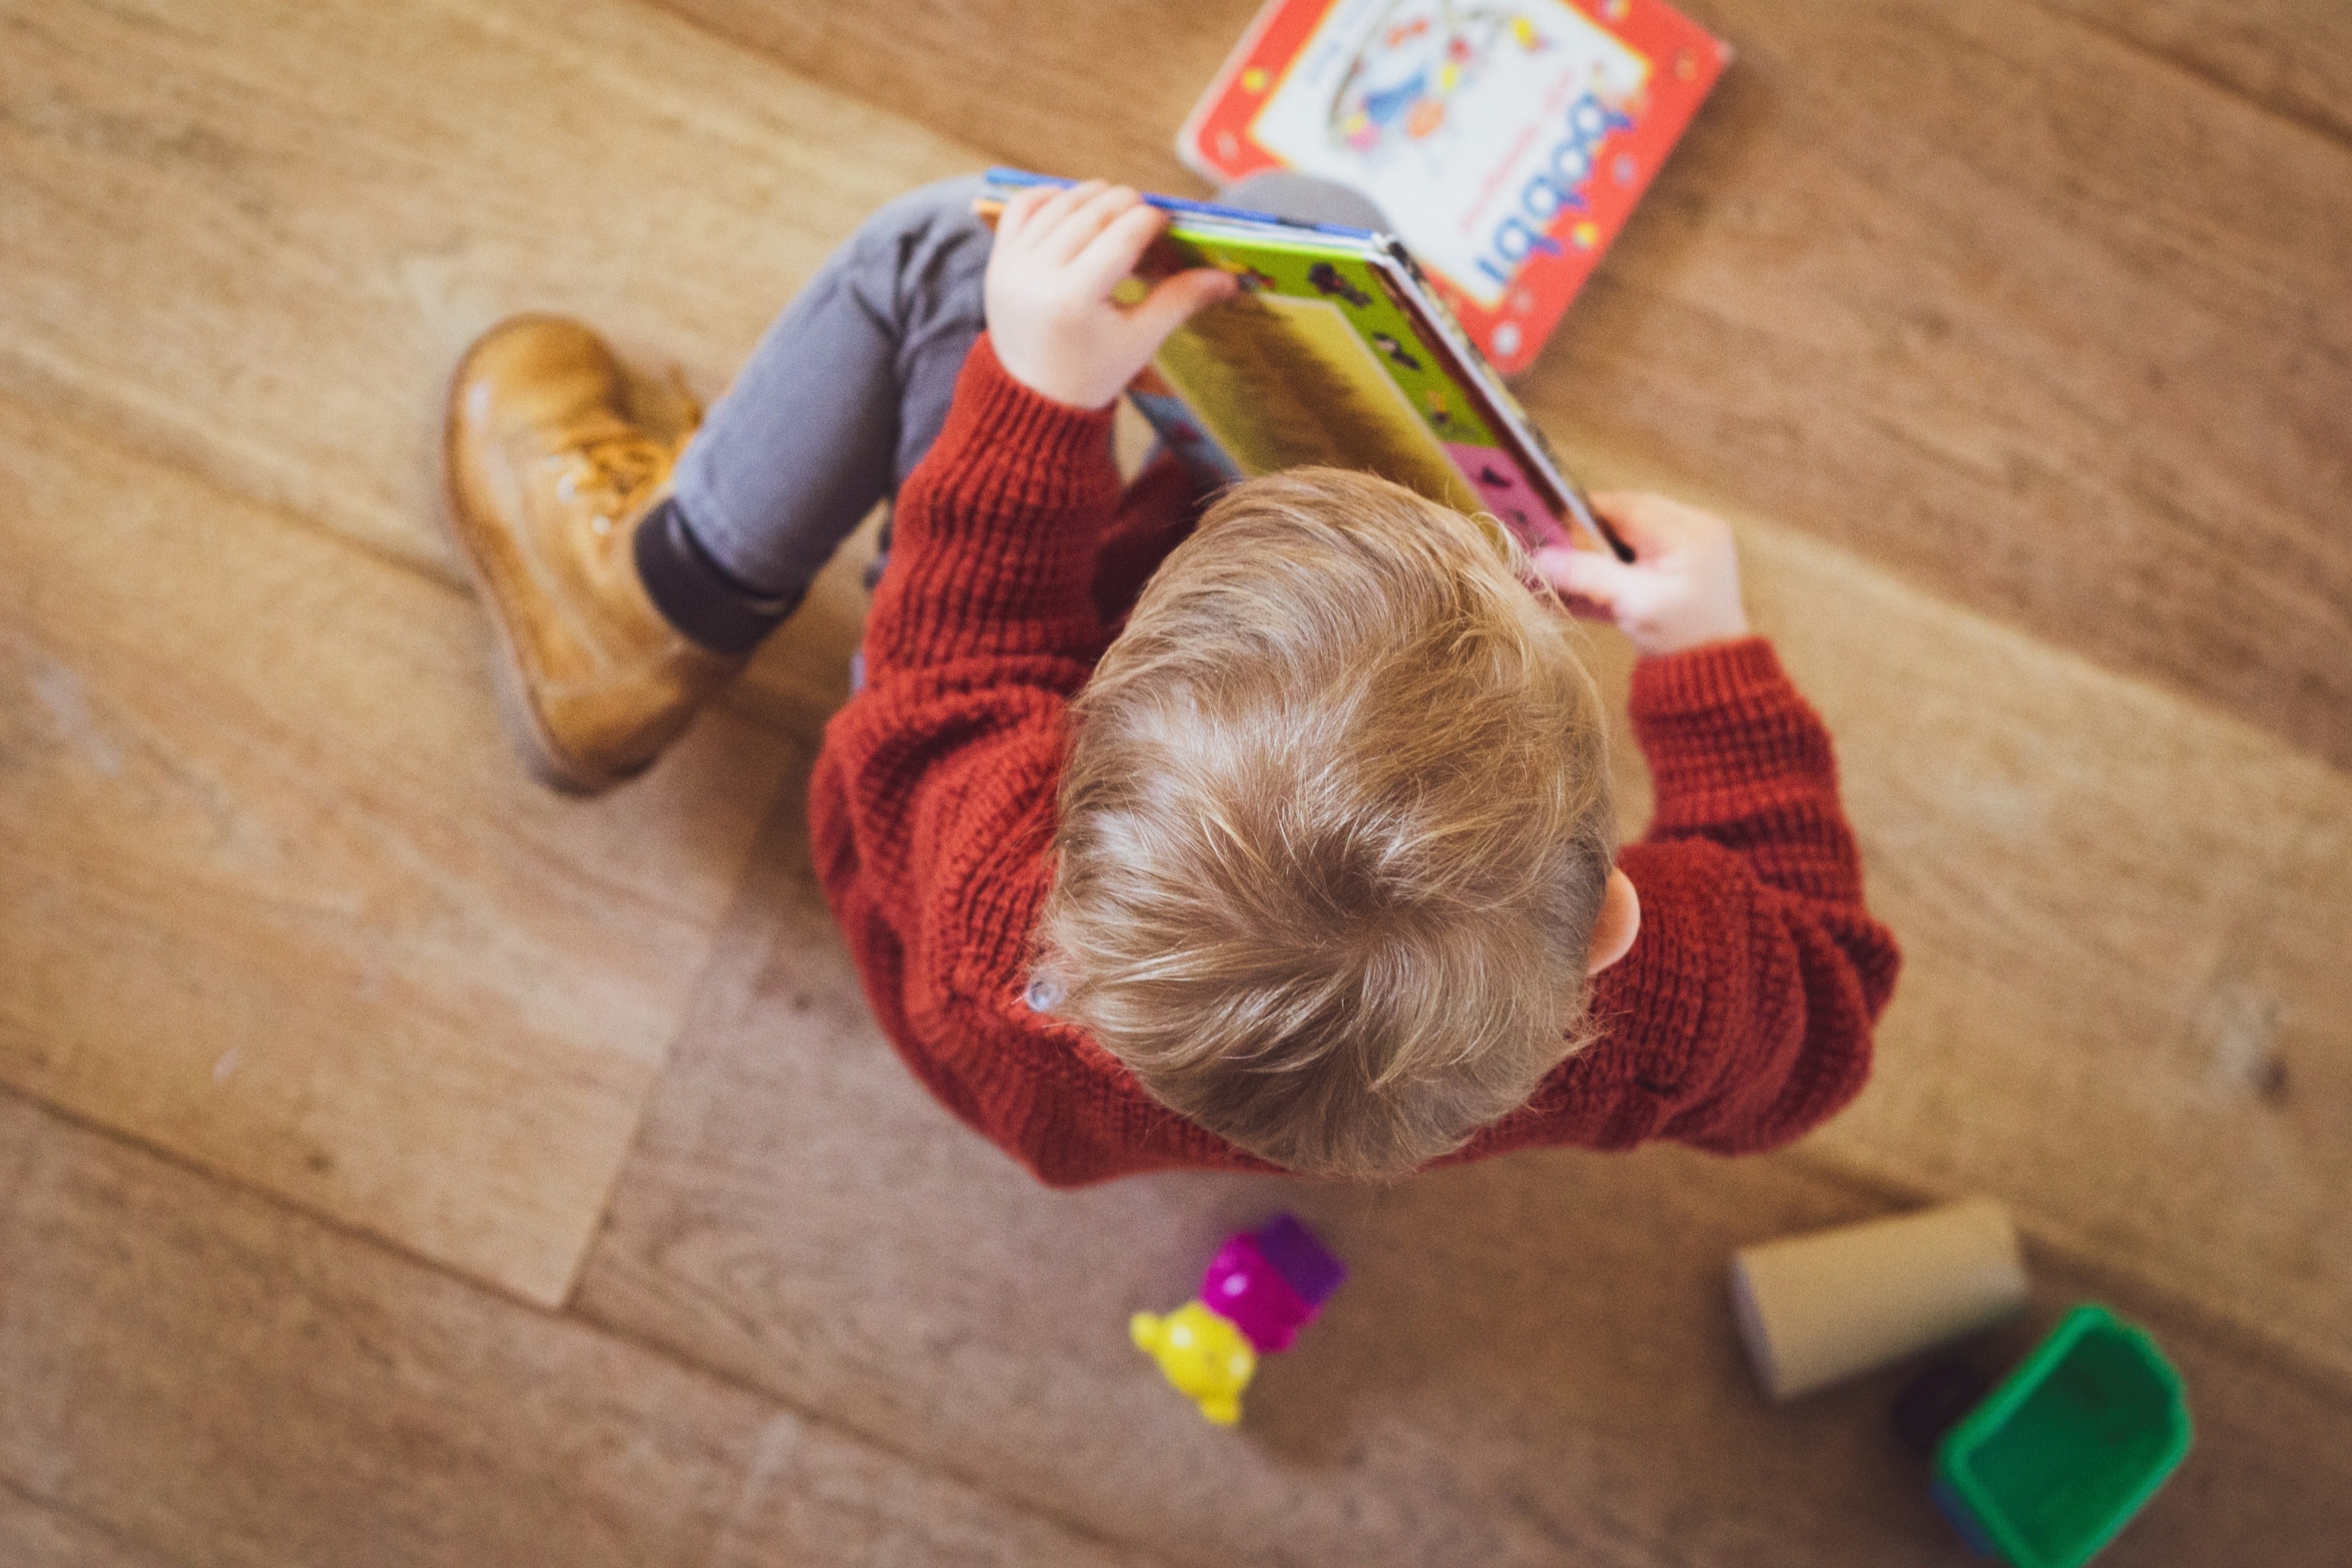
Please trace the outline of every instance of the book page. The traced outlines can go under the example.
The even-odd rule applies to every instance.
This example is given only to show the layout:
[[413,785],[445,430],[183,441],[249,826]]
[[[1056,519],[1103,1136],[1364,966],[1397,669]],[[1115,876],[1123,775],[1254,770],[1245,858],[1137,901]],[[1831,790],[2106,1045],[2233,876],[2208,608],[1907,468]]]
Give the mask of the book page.
[[1202,312],[1167,341],[1156,368],[1226,453],[1248,474],[1264,474],[1312,463],[1374,472],[1447,505],[1475,511],[1481,503],[1417,411],[1336,304],[1265,293],[1245,295]]

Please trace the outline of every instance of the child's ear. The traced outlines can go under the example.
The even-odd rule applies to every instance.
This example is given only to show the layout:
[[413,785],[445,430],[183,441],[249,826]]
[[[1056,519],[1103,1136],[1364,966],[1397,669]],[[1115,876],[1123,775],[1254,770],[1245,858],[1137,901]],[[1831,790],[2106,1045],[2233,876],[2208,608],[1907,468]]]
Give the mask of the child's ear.
[[1622,870],[1612,869],[1605,890],[1603,902],[1594,925],[1589,954],[1588,974],[1596,974],[1618,962],[1629,951],[1638,932],[1641,916],[1639,897],[1630,879]]

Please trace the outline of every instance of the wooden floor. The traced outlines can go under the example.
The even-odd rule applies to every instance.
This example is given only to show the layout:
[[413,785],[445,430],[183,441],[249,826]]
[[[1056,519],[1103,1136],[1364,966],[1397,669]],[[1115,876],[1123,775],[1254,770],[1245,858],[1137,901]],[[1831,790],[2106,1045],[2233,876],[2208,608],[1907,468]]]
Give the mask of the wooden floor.
[[[983,1564],[1965,1563],[1884,1423],[1899,1373],[1773,1410],[1738,1361],[1721,1270],[1744,1242],[1966,1192],[2010,1200],[2030,1237],[2036,1324],[2088,1298],[2146,1321],[2185,1371],[2199,1426],[2190,1461],[2105,1562],[2341,1563],[2352,1541],[2352,25],[2330,0],[1690,0],[1739,58],[1525,390],[1588,475],[1706,500],[1738,526],[1755,613],[1835,731],[1874,902],[1909,952],[1873,1086],[1847,1115],[1776,1157],[1528,1155],[1383,1190],[1192,1175],[1047,1194],[929,1103],[880,1040],[809,876],[802,786],[863,607],[847,557],[734,694],[646,781],[591,805],[538,793],[503,751],[483,672],[488,641],[439,531],[433,446],[442,378],[473,332],[523,307],[586,315],[637,362],[649,407],[719,393],[774,309],[874,204],[921,180],[1005,160],[1192,188],[1167,152],[1173,127],[1247,17],[1250,0],[776,4],[769,0],[0,0],[0,1564]],[[1263,1374],[1240,1433],[1202,1425],[1124,1342],[1126,1313],[1181,1300],[1220,1234],[1281,1204],[1308,1214],[1356,1270],[1323,1324]]]

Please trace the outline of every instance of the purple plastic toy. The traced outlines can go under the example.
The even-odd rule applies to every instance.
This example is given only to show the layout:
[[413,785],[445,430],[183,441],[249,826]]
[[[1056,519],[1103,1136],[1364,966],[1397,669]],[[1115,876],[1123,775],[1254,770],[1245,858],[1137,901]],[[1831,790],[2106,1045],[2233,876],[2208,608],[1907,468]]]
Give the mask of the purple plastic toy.
[[1259,1354],[1286,1351],[1343,1280],[1347,1270],[1295,1216],[1284,1213],[1257,1231],[1234,1235],[1211,1262],[1203,1277],[1201,1298],[1204,1305],[1234,1322]]
[[1204,1275],[1199,1298],[1165,1315],[1138,1311],[1130,1320],[1130,1335],[1138,1347],[1153,1357],[1169,1381],[1193,1401],[1210,1421],[1229,1426],[1240,1420],[1240,1397],[1255,1373],[1257,1356],[1286,1350],[1345,1278],[1347,1270],[1297,1218],[1285,1213],[1257,1230],[1233,1236],[1213,1258]]

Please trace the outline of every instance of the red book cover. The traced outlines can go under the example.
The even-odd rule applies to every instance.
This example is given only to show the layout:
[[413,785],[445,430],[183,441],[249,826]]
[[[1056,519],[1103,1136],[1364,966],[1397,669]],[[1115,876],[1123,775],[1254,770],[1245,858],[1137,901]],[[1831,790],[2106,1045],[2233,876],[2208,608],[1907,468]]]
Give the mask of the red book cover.
[[1378,205],[1473,339],[1504,374],[1525,370],[1615,236],[1730,58],[1729,47],[1659,0],[1268,0],[1179,134],[1178,153],[1192,167],[1221,184],[1267,169],[1290,168],[1349,184]]

